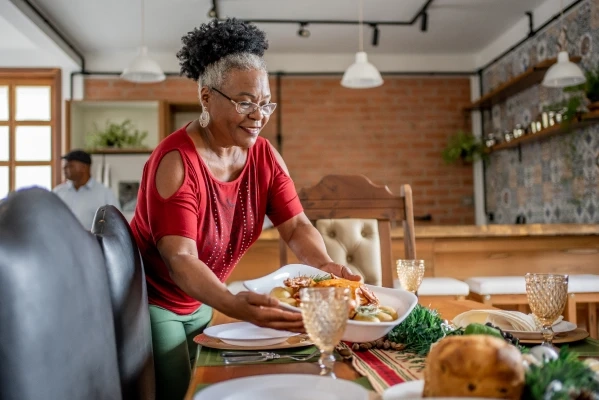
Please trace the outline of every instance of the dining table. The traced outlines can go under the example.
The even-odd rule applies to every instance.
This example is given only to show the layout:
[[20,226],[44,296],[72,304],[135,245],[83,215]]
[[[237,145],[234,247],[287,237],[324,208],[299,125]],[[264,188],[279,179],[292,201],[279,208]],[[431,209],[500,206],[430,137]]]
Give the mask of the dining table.
[[[196,363],[193,369],[189,386],[184,400],[192,400],[198,389],[207,385],[232,379],[259,375],[282,374],[309,374],[318,375],[320,369],[317,362],[303,362],[283,364],[268,364],[204,366],[197,362],[200,358],[196,356]],[[469,310],[486,309],[495,309],[494,307],[470,300],[456,300],[444,298],[438,300],[427,298],[426,303],[421,305],[437,310],[442,318],[449,320],[458,315]],[[341,359],[335,362],[334,371],[338,379],[343,379],[353,381],[361,377],[360,373],[353,367],[351,361]],[[218,325],[237,321],[215,310],[210,325]],[[373,390],[370,394],[370,400],[376,400],[382,398]],[[198,355],[202,346],[198,345]]]

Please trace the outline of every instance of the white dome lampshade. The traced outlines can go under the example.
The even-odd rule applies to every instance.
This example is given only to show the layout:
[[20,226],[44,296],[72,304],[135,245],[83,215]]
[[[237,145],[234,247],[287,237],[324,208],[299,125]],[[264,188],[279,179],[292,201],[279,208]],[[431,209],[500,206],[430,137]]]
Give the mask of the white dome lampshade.
[[560,88],[574,86],[584,83],[587,80],[579,66],[569,60],[568,52],[562,51],[558,53],[557,62],[549,68],[544,77],[542,84],[547,87]]
[[361,51],[356,53],[355,62],[347,68],[342,78],[341,85],[347,88],[359,89],[370,88],[381,86],[384,82],[381,75],[375,66],[368,62],[367,55],[365,52]]
[[166,77],[158,63],[150,58],[147,53],[147,46],[142,46],[139,53],[122,73],[121,78],[128,81],[138,83],[152,83],[164,81]]

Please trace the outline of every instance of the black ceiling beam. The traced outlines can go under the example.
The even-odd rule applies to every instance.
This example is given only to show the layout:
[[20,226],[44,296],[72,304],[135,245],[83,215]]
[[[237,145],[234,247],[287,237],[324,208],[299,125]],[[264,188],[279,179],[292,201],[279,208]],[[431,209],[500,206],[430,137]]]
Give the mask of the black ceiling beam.
[[[484,71],[498,61],[535,36],[553,22],[557,20],[561,17],[562,13],[564,14],[568,12],[573,8],[580,4],[584,0],[575,0],[575,1],[556,14],[536,29],[530,30],[526,37],[521,40],[497,56],[479,69]],[[526,14],[529,19],[529,30],[532,23],[533,14]]]
[[[316,20],[304,19],[300,20],[282,19],[242,19],[242,21],[250,23],[258,23],[289,24],[298,24],[302,23],[311,24],[342,25],[358,25],[361,23],[357,20]],[[411,21],[384,21],[364,20],[362,23],[365,25],[402,25],[407,26],[412,25]]]
[[85,69],[85,58],[82,53],[52,22],[46,16],[38,7],[28,0],[22,0],[52,31],[80,60],[80,67],[83,72]]
[[427,1],[419,11],[413,18],[411,22],[411,24],[414,24],[418,18],[418,17],[422,15],[424,17],[430,5],[432,4],[433,0],[427,0]]
[[[307,19],[298,20],[290,19],[248,19],[238,18],[241,20],[248,23],[269,24],[312,24],[335,25],[360,25],[360,20],[339,20],[317,19],[313,20]],[[410,26],[415,24],[418,18],[426,14],[428,7],[432,4],[434,0],[427,0],[426,2],[410,20],[406,21],[384,21],[366,20],[362,21],[363,24],[372,26],[376,25],[397,26]],[[213,0],[213,7],[217,12],[218,16],[218,4],[217,0]]]

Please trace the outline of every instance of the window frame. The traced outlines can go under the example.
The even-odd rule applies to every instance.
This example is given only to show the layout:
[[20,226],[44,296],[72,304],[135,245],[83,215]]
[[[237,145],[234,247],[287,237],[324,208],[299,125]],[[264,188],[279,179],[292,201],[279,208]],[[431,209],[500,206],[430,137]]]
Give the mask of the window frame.
[[[0,68],[0,86],[8,86],[8,100],[9,110],[8,121],[0,121],[0,126],[8,126],[9,134],[9,154],[8,161],[0,161],[0,166],[8,166],[9,170],[8,188],[10,193],[15,190],[15,183],[16,167],[23,166],[51,166],[51,188],[55,187],[62,179],[61,164],[61,154],[62,132],[61,128],[62,116],[61,70],[57,68],[45,69],[13,68]],[[49,161],[16,161],[16,130],[17,126],[51,126],[51,157]],[[16,121],[16,86],[50,86],[51,90],[50,107],[50,121]]]

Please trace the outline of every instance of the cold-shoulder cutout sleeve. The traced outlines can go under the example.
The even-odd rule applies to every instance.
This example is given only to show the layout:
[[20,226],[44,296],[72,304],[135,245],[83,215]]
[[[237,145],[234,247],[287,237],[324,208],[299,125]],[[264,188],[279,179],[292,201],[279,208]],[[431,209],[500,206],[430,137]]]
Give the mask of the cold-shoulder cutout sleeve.
[[177,149],[164,154],[161,158],[154,177],[148,177],[150,181],[150,190],[146,191],[150,231],[155,245],[163,237],[169,235],[181,236],[197,240],[198,212],[199,205],[198,191],[192,178],[193,170],[188,161]]

